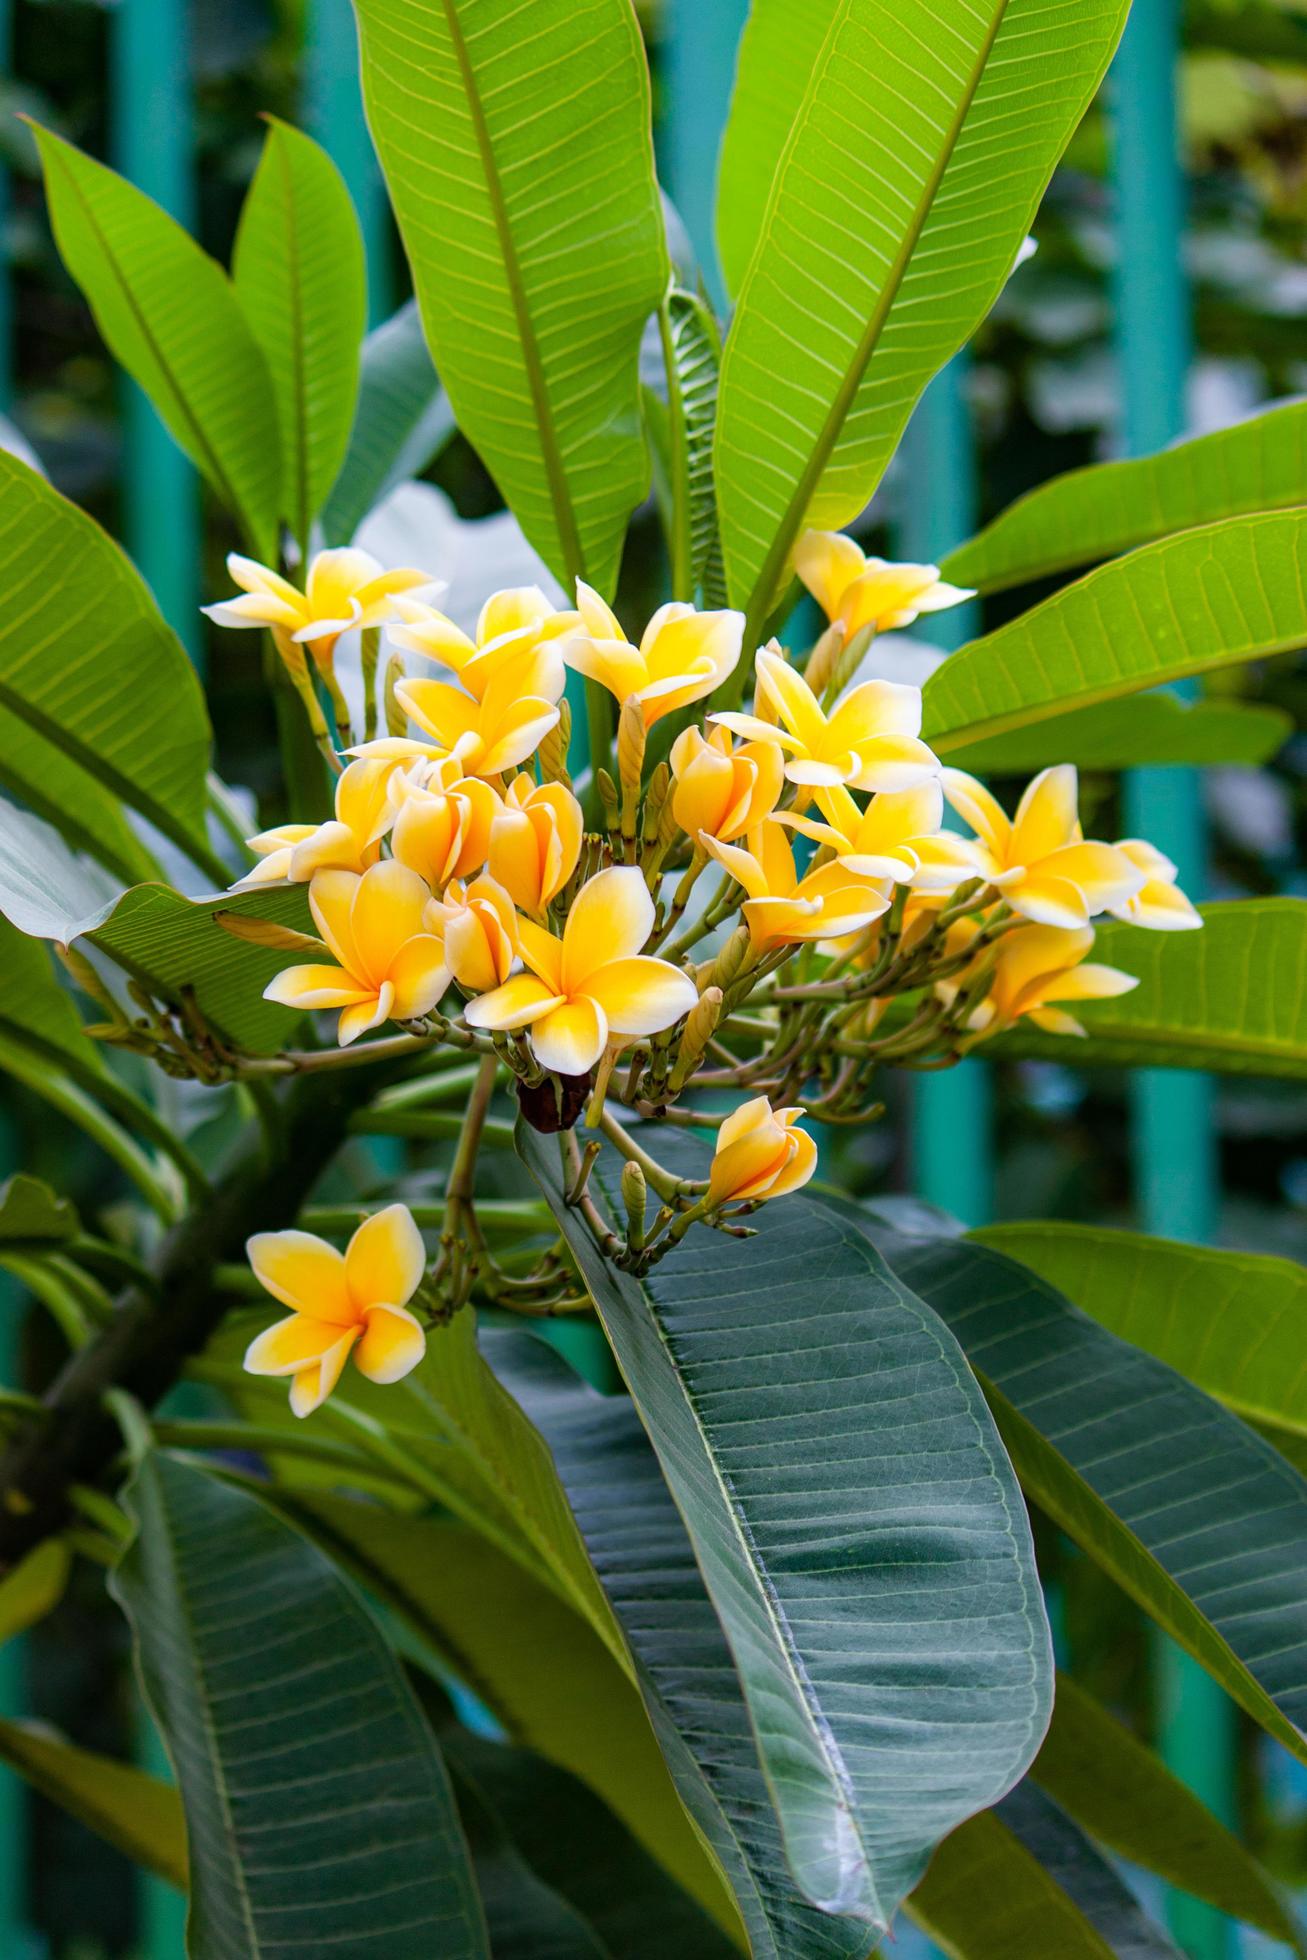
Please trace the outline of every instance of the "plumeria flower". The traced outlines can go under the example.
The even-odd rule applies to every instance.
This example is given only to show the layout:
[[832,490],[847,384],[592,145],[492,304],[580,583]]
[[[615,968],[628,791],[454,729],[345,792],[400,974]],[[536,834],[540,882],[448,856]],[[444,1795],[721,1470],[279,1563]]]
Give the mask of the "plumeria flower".
[[232,889],[242,889],[282,881],[307,882],[319,869],[334,868],[361,873],[380,858],[381,840],[393,821],[394,810],[387,791],[394,765],[377,759],[352,761],[336,781],[334,819],[318,825],[288,824],[259,833],[245,841],[261,860]]
[[775,808],[784,784],[784,753],[774,740],[748,743],[734,751],[729,728],[713,726],[706,734],[693,727],[685,729],[671,746],[670,763],[674,778],[671,810],[683,830],[693,839],[703,832],[729,843],[760,823]]
[[1107,908],[1116,918],[1141,927],[1168,931],[1201,929],[1203,918],[1177,884],[1177,868],[1161,851],[1144,839],[1125,839],[1115,847],[1144,874],[1145,883],[1130,897]]
[[563,785],[554,781],[538,784],[525,772],[512,780],[490,826],[488,860],[489,872],[508,893],[516,906],[530,915],[541,915],[570,879],[576,867],[583,838],[583,813],[576,797]]
[[[785,773],[791,782],[807,787],[843,786],[870,791],[909,789],[939,773],[939,762],[919,738],[922,710],[920,689],[882,680],[869,681],[851,689],[835,705],[828,719],[804,678],[786,662],[779,649],[761,648],[756,656],[757,694],[754,714],[727,712],[712,714],[710,720],[751,741],[772,741],[786,750]],[[763,717],[763,709],[774,713],[780,725]]]
[[263,998],[301,1009],[339,1008],[338,1042],[343,1047],[390,1018],[409,1021],[433,1010],[447,989],[450,977],[441,940],[427,931],[423,916],[431,895],[422,877],[396,860],[388,858],[359,875],[341,870],[318,871],[310,882],[309,905],[321,934],[338,965],[313,964],[290,967],[270,981]]
[[[990,990],[969,1016],[968,1027],[987,1037],[1010,1027],[1024,1017],[1044,1032],[1082,1037],[1086,1031],[1061,1003],[1119,997],[1137,987],[1137,977],[1086,959],[1094,943],[1094,929],[1036,925],[1011,932],[997,942],[997,958]],[[937,983],[937,992],[949,1003],[968,984],[966,969],[958,976]]]
[[868,926],[888,909],[890,901],[879,887],[855,876],[838,863],[828,863],[799,879],[786,829],[773,817],[748,834],[746,847],[722,843],[702,832],[699,842],[748,893],[741,908],[756,949],[787,943],[846,938]]
[[396,684],[395,697],[440,751],[455,755],[468,775],[490,778],[525,762],[559,720],[559,704],[567,675],[555,643],[544,642],[525,650],[511,649],[495,654],[493,668],[479,697],[449,683],[431,679],[405,679]]
[[394,616],[394,595],[433,584],[429,574],[406,567],[386,571],[371,554],[352,546],[320,551],[310,563],[304,592],[269,568],[233,552],[227,556],[227,568],[235,583],[242,588],[241,596],[202,609],[217,623],[229,627],[268,628],[285,640],[308,646],[318,664],[325,670],[331,665],[337,640],[345,631],[382,625]]
[[500,1031],[528,1028],[534,1056],[543,1067],[560,1075],[585,1076],[606,1050],[671,1027],[695,1006],[699,995],[691,978],[668,962],[640,954],[654,927],[654,906],[641,872],[633,866],[606,868],[585,884],[572,904],[561,939],[526,919],[518,921],[519,951],[529,970],[467,1005],[463,1017],[469,1026]]
[[830,849],[846,871],[862,877],[912,885],[919,890],[947,894],[978,873],[976,849],[968,840],[942,830],[944,796],[938,779],[932,779],[911,790],[879,793],[863,811],[846,788],[819,789],[815,796],[826,822],[783,811],[775,819]]
[[1020,799],[1015,818],[1010,821],[992,794],[974,778],[955,769],[944,770],[941,783],[949,803],[975,831],[978,843],[977,870],[999,891],[1012,909],[1039,924],[1073,929],[1084,926],[1096,914],[1120,906],[1142,888],[1146,874],[1121,848],[1083,839],[1078,817],[1078,784],[1075,766],[1060,765],[1046,769],[1033,779]]
[[245,1351],[244,1368],[256,1376],[291,1377],[290,1406],[296,1416],[305,1417],[321,1406],[333,1390],[351,1353],[360,1372],[376,1384],[395,1383],[420,1363],[425,1351],[425,1331],[406,1306],[422,1280],[426,1262],[423,1242],[407,1205],[395,1203],[364,1221],[354,1233],[344,1254],[323,1240],[299,1229],[256,1234],[247,1241],[247,1255],[258,1282],[292,1314],[259,1334]]
[[470,994],[486,994],[507,980],[515,962],[517,947],[517,921],[511,897],[490,877],[481,877],[464,886],[460,880],[451,881],[442,899],[431,899],[424,914],[427,929],[443,943],[445,962],[458,985]]
[[797,1127],[796,1120],[803,1112],[797,1107],[774,1110],[765,1095],[743,1102],[721,1124],[709,1173],[708,1202],[715,1206],[734,1201],[760,1202],[791,1193],[807,1183],[817,1168],[817,1146],[810,1135]]
[[391,768],[390,795],[393,818],[391,849],[394,856],[420,875],[436,891],[442,891],[452,878],[465,878],[485,865],[494,817],[499,807],[499,798],[487,782],[464,776],[459,760],[450,756],[405,770],[380,761],[374,766]]
[[943,582],[937,566],[890,562],[866,555],[852,539],[837,533],[808,530],[801,538],[795,552],[795,572],[832,622],[840,622],[849,637],[868,625],[879,631],[909,627],[921,615],[945,610],[975,597],[975,592]]
[[577,605],[584,631],[562,641],[563,656],[569,666],[603,685],[621,703],[634,696],[641,706],[646,729],[663,716],[713,692],[738,664],[742,645],[744,614],[733,611],[698,612],[685,602],[671,602],[659,608],[651,618],[637,648],[628,641],[611,609],[586,583],[577,580]]
[[581,622],[578,612],[557,610],[537,585],[505,589],[491,595],[481,609],[473,638],[428,603],[400,597],[395,604],[401,624],[392,626],[389,637],[398,646],[443,663],[455,673],[463,688],[480,700],[502,654],[512,651],[528,651],[541,642],[574,631]]

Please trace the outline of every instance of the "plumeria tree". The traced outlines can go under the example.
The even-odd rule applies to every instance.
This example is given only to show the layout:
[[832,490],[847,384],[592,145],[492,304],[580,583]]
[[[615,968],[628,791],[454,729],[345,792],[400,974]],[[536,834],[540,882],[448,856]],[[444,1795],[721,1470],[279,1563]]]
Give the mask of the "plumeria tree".
[[[1029,1516],[1065,1533],[1290,1752],[1307,1758],[1307,1485],[1302,1481],[1301,1274],[1282,1261],[1036,1222],[976,1232],[912,1199],[856,1200],[841,1184],[843,1131],[882,1122],[891,1079],[983,1054],[1300,1077],[1307,1068],[1301,899],[1196,906],[1148,839],[1083,835],[1077,770],[1201,760],[1250,731],[1146,690],[1307,642],[1302,405],[1155,456],[1054,480],[930,567],[864,556],[855,531],[926,383],[981,323],[1020,256],[1044,187],[1114,51],[1125,0],[754,2],[722,158],[717,224],[730,324],[672,250],[653,169],[646,62],[629,0],[358,0],[365,95],[417,299],[366,339],[358,227],[335,168],[302,133],[271,122],[227,273],[137,190],[47,130],[36,129],[57,243],[110,348],[196,463],[240,545],[210,608],[218,662],[237,628],[262,634],[284,770],[263,811],[214,772],[202,687],[139,576],[109,537],[21,461],[0,457],[5,596],[0,652],[0,1066],[89,1133],[135,1194],[80,1219],[66,1194],[18,1175],[0,1200],[0,1259],[41,1301],[68,1350],[52,1378],[3,1391],[0,1621],[12,1634],[56,1602],[75,1558],[107,1567],[176,1788],[17,1722],[0,1723],[0,1756],[190,1895],[188,1951],[209,1960],[300,1950],[362,1956],[866,1956],[904,1911],[963,1959],[1172,1951],[1106,1861],[1112,1851],[1285,1940],[1296,1938],[1274,1887],[1236,1840],[1052,1657]],[[454,607],[431,564],[382,562],[373,507],[424,467],[450,412],[498,485],[540,569]],[[965,601],[1038,582],[1051,593],[904,685],[883,636]],[[665,601],[641,621],[617,589],[629,519],[654,488]]]

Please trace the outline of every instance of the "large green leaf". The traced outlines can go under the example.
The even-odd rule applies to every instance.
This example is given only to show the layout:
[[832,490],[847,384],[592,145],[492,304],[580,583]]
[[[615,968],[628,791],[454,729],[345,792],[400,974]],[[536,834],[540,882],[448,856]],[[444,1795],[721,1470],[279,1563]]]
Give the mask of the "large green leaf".
[[1288,1259],[1196,1246],[1129,1232],[1074,1225],[1033,1222],[987,1228],[975,1235],[1041,1275],[1112,1333],[1155,1356],[1245,1417],[1307,1432],[1307,1269]]
[[[0,451],[0,576],[6,595],[6,626],[0,641],[0,707],[62,756],[45,793],[71,803],[75,819],[85,828],[101,799],[93,793],[83,811],[77,806],[84,774],[135,809],[198,861],[208,863],[204,818],[210,733],[203,695],[187,656],[128,559],[97,524],[16,458]],[[31,775],[43,750],[22,744],[17,767]],[[108,840],[118,856],[131,857],[116,825]]]
[[[974,331],[1006,281],[1054,166],[1105,72],[1128,8],[1119,0],[989,0],[961,10],[934,0],[830,0],[827,31],[807,70],[800,57],[776,79],[791,127],[777,162],[767,117],[732,136],[734,165],[774,181],[728,337],[721,380],[715,461],[728,589],[758,622],[773,603],[801,528],[841,526],[867,505],[925,383]],[[769,63],[771,36],[759,32],[744,54]],[[805,51],[815,40],[805,16],[795,34]]]
[[1293,718],[1275,707],[1206,698],[1187,702],[1172,694],[1158,692],[1104,702],[950,751],[950,763],[985,778],[1003,774],[1031,775],[1051,764],[1067,762],[1083,770],[1112,770],[1161,765],[1211,766],[1219,764],[1257,766],[1268,760],[1293,733]]
[[424,1960],[430,1953],[487,1960],[487,1939],[448,1780],[433,1738],[391,1651],[358,1598],[323,1555],[251,1496],[179,1461],[149,1453],[136,1472],[125,1501],[138,1531],[112,1583],[132,1623],[146,1692],[176,1769],[193,1853],[188,1947],[195,1960],[241,1960],[333,1946],[386,1960]]
[[416,302],[409,301],[369,335],[363,345],[357,409],[346,455],[321,514],[328,544],[349,543],[362,519],[400,483],[419,476],[454,431],[453,415],[427,350]]
[[1307,543],[1307,509],[1236,518],[1165,539],[1100,568],[1007,625],[959,649],[934,672],[925,684],[923,736],[943,755],[968,745],[1030,728],[1065,713],[1177,679],[1301,646],[1307,641],[1307,593],[1298,574]]
[[0,1720],[0,1760],[46,1797],[65,1809],[135,1862],[184,1891],[187,1884],[187,1847],[181,1801],[175,1788],[133,1767],[73,1745],[42,1723]]
[[157,861],[133,830],[124,806],[56,743],[7,708],[0,707],[0,784],[40,818],[56,828],[75,850],[88,854],[125,884],[161,875]]
[[[1028,1780],[998,1805],[996,1814],[1010,1834],[1036,1862],[1043,1878],[1055,1882],[1109,1952],[1123,1960],[1183,1960],[1180,1950],[1146,1914],[1120,1875],[1056,1803]],[[971,1938],[969,1926],[962,1942],[965,1951]]]
[[1086,1919],[1068,1893],[994,1809],[971,1819],[941,1844],[911,1902],[913,1915],[949,1960],[1015,1960],[1016,1956],[1058,1955],[1058,1960],[1114,1960],[1113,1949]]
[[1307,503],[1307,403],[1291,402],[1223,430],[1175,445],[1152,456],[1097,464],[1062,475],[1022,497],[976,537],[949,554],[942,569],[948,580],[989,592],[1099,561],[1171,534],[1231,516]]
[[565,582],[579,573],[607,593],[615,582],[626,519],[647,488],[648,470],[639,424],[637,367],[641,332],[669,277],[652,161],[647,70],[638,25],[627,0],[536,0],[528,23],[517,9],[488,10],[474,0],[358,0],[365,102],[410,262],[428,343],[461,428],[478,449],[534,548]]
[[1307,1761],[1307,1485],[1263,1439],[1167,1367],[1107,1333],[1031,1272],[994,1250],[965,1240],[911,1240],[886,1234],[867,1224],[895,1270],[937,1310],[960,1341],[991,1402],[1009,1453],[1028,1495],[1074,1538],[1275,1737]]
[[995,1052],[1086,1065],[1189,1067],[1222,1073],[1302,1078],[1307,1072],[1307,900],[1290,898],[1242,899],[1203,907],[1204,930],[1185,934],[1150,933],[1109,920],[1097,929],[1095,958],[1139,976],[1139,987],[1115,1000],[1090,1003],[1083,1016],[1087,1040],[1067,1040],[1020,1026],[1002,1038]]
[[[714,1234],[684,1247],[640,1284],[603,1261],[566,1195],[555,1144],[520,1126],[519,1145],[577,1259],[688,1529],[739,1670],[795,1878],[814,1904],[885,1927],[944,1833],[1013,1785],[1039,1745],[1050,1704],[1048,1644],[1023,1506],[962,1357],[932,1314],[897,1283],[854,1228],[816,1204],[795,1200],[780,1218],[765,1213],[747,1252]],[[838,1377],[817,1373],[817,1355],[839,1351]],[[617,1180],[612,1152],[595,1176]]]
[[[52,133],[33,124],[44,172],[52,225],[63,261],[88,300],[109,349],[150,398],[172,434],[245,528],[251,545],[266,559],[274,550],[280,466],[280,448],[268,438],[278,419],[267,364],[223,269],[169,216],[141,190]],[[133,702],[145,698],[139,675],[134,674]]]
[[269,118],[264,150],[242,212],[233,259],[233,280],[237,297],[268,363],[281,435],[280,514],[307,551],[311,525],[334,482],[349,441],[358,388],[359,346],[366,327],[367,304],[363,242],[348,190],[333,160],[311,139],[277,119]]
[[1090,1835],[1128,1860],[1238,1919],[1253,1923],[1301,1953],[1301,1938],[1268,1876],[1239,1841],[1170,1770],[1067,1675],[1059,1673],[1053,1721],[1030,1776]]

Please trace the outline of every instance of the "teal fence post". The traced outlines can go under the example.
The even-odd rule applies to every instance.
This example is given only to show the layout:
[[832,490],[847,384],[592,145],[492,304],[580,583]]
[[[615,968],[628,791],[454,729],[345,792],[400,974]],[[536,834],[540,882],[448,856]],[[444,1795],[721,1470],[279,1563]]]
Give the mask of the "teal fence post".
[[[1121,449],[1145,454],[1178,437],[1185,424],[1185,377],[1189,354],[1188,298],[1179,249],[1185,226],[1185,195],[1176,121],[1176,69],[1180,27],[1180,0],[1136,0],[1109,87],[1116,203],[1116,325],[1123,407]],[[1147,1231],[1179,1239],[1204,1240],[1213,1230],[1218,1199],[1218,1164],[1211,1082],[1194,1072],[1144,1071],[1132,1080],[1132,1164],[1137,1207]],[[1235,1758],[1234,1711],[1225,1694],[1195,1662],[1160,1637],[1156,1646],[1158,1739],[1168,1765],[1229,1823],[1233,1821]],[[1149,837],[1177,863],[1183,888],[1198,898],[1206,882],[1206,851],[1199,779],[1186,769],[1136,771],[1126,782],[1126,819],[1129,832]],[[1232,1951],[1230,1923],[1212,1909],[1178,1892],[1168,1900],[1171,1930],[1195,1960],[1226,1960]]]
[[[900,549],[909,561],[932,562],[974,531],[976,516],[974,453],[967,400],[965,356],[959,355],[931,382],[910,423],[902,453],[906,482],[898,528]],[[994,1210],[994,1162],[991,1073],[988,1064],[975,1058],[948,1070],[916,1077],[913,1089],[912,1166],[914,1192],[975,1227],[991,1218]],[[928,639],[952,651],[978,629],[975,605],[930,617]]]
[[396,301],[389,207],[384,184],[365,121],[360,87],[357,33],[351,0],[308,0],[304,33],[303,111],[307,130],[331,155],[346,182],[359,217],[366,249],[370,325],[375,325],[388,316]]

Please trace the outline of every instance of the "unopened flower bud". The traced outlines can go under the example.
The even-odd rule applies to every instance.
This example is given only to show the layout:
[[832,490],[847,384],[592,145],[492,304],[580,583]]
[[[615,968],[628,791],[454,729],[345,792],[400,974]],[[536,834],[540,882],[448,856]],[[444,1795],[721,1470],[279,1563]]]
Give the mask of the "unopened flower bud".
[[845,636],[843,624],[837,620],[826,628],[813,646],[804,671],[804,677],[813,693],[819,698],[827,686],[844,645]]
[[737,928],[722,948],[713,964],[711,985],[724,993],[738,977],[750,948],[751,940],[749,929],[745,924]]
[[570,789],[571,781],[567,766],[572,724],[571,706],[565,698],[559,702],[559,720],[541,740],[536,754],[542,782],[557,782]]
[[802,1111],[797,1107],[773,1110],[766,1096],[743,1102],[721,1125],[709,1176],[708,1203],[714,1207],[733,1202],[760,1202],[795,1191],[810,1180],[817,1166],[817,1149],[812,1137],[796,1126]]
[[720,987],[711,984],[705,989],[695,1007],[690,1011],[682,1036],[677,1057],[669,1079],[669,1087],[674,1093],[683,1088],[701,1059],[720,1020],[724,997]]
[[639,1164],[629,1160],[624,1166],[621,1178],[621,1192],[627,1214],[628,1226],[628,1242],[632,1249],[639,1249],[644,1244],[647,1203],[647,1186],[644,1173]]
[[634,695],[624,701],[620,713],[617,740],[618,773],[624,808],[633,809],[640,796],[646,743],[646,731],[641,703]]
[[389,736],[403,738],[408,734],[408,713],[399,701],[395,692],[397,684],[405,678],[405,670],[402,660],[396,655],[392,655],[387,663],[383,688],[384,711],[387,730]]

